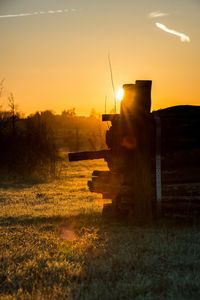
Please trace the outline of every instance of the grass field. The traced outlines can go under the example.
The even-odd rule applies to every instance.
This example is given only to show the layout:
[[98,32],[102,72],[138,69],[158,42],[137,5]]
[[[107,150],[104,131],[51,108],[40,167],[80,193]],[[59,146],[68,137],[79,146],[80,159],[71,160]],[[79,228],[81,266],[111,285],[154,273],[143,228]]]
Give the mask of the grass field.
[[111,222],[103,222],[101,216],[103,202],[100,195],[90,193],[87,189],[87,181],[93,169],[104,169],[106,165],[101,161],[67,164],[62,167],[59,180],[49,183],[27,185],[23,184],[13,185],[6,183],[0,185],[0,299],[103,299],[150,299],[200,299],[200,225],[184,221],[162,220],[158,224],[147,227],[137,227],[130,224]]

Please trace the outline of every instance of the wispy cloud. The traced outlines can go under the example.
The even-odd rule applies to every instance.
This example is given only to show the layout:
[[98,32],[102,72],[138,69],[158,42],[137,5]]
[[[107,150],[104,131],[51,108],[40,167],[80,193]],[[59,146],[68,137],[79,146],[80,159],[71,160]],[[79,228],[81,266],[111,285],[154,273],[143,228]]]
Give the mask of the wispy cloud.
[[179,37],[182,43],[183,42],[190,42],[190,37],[183,33],[177,31],[173,29],[168,28],[166,25],[160,23],[156,23],[156,26],[160,29],[166,32],[174,35]]
[[10,18],[23,17],[39,15],[54,14],[65,13],[74,12],[77,10],[74,8],[70,8],[72,9],[60,9],[56,10],[40,11],[31,12],[16,14],[0,15],[0,18]]
[[156,11],[149,13],[148,17],[151,18],[157,18],[162,17],[169,16],[169,13],[167,13],[159,11]]

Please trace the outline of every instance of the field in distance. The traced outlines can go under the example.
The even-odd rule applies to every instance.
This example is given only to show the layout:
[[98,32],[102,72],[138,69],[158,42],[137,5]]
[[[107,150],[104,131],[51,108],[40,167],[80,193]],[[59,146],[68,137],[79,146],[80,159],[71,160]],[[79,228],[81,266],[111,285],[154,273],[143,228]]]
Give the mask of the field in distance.
[[89,300],[102,299],[153,299],[200,299],[200,225],[184,221],[180,222],[176,220],[162,220],[157,224],[147,227],[137,227],[130,224],[113,222],[104,222],[101,217],[103,202],[100,195],[90,193],[87,188],[87,181],[94,169],[106,169],[104,162],[100,160],[99,161],[75,163],[63,163],[59,179],[52,182],[40,184],[20,184],[16,185],[0,184],[0,299],[85,299]]

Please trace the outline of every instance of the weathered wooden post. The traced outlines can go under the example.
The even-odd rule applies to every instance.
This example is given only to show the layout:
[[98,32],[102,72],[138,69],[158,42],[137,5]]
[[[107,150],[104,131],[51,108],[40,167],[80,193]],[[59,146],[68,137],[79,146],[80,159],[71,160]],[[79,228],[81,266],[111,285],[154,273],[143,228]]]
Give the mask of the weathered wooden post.
[[[151,104],[151,89],[152,81],[136,81],[136,84],[127,84],[123,86],[124,92],[124,97],[121,104],[120,121],[121,129],[120,133],[121,137],[121,146],[122,156],[124,157],[123,180],[121,191],[119,193],[117,200],[128,204],[129,210],[128,214],[137,222],[142,223],[148,222],[152,220],[152,193],[153,189],[152,187],[151,164],[151,129],[150,114]],[[124,186],[132,187],[129,191],[125,191]]]

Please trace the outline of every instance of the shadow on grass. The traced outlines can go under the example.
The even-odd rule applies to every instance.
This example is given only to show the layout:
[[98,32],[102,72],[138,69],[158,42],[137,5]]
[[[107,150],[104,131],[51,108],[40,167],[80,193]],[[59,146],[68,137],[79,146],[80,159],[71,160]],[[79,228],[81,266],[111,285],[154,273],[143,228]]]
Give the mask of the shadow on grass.
[[91,227],[95,225],[100,226],[102,228],[112,226],[125,227],[129,228],[131,227],[136,228],[134,227],[141,228],[173,228],[173,227],[178,229],[180,227],[200,226],[200,219],[191,217],[164,217],[157,221],[149,225],[137,226],[130,220],[120,220],[120,221],[112,219],[106,219],[102,217],[101,213],[95,212],[89,213],[83,213],[74,215],[62,216],[58,215],[50,216],[17,216],[13,217],[13,216],[0,217],[0,224],[2,227],[12,225],[39,225],[47,223],[55,224],[60,223],[73,223],[80,227],[84,225]]
[[17,181],[4,181],[0,179],[0,189],[6,189],[4,190],[14,189],[18,190],[23,189],[28,189],[39,184],[44,184],[48,182],[48,180],[37,180]]
[[0,217],[0,226],[4,227],[15,225],[30,226],[34,225],[35,226],[45,224],[54,224],[54,225],[62,223],[71,223],[79,225],[78,227],[84,225],[92,226],[101,224],[102,222],[101,214],[99,213],[86,214],[81,214],[69,216],[62,216],[58,215],[52,216],[35,216],[31,217],[31,216],[4,217]]

